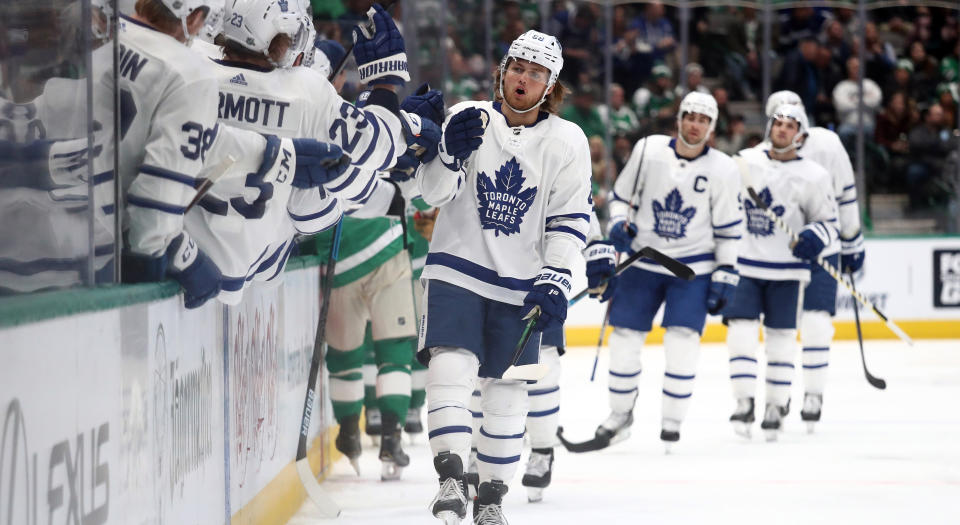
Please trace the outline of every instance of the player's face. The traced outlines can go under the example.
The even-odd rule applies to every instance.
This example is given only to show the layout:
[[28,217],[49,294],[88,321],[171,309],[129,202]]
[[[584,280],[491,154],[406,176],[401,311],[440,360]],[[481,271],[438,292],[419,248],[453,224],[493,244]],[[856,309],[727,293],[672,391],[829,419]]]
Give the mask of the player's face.
[[685,141],[690,144],[696,144],[703,140],[707,133],[710,125],[710,118],[705,115],[697,113],[688,112],[683,115],[681,122],[681,132]]
[[770,137],[772,145],[777,148],[785,148],[791,144],[799,129],[798,123],[792,119],[788,118],[782,118],[774,121],[771,128]]
[[532,107],[539,102],[545,91],[551,74],[547,68],[531,62],[515,59],[508,64],[503,79],[503,94],[510,106],[519,110],[525,110]]

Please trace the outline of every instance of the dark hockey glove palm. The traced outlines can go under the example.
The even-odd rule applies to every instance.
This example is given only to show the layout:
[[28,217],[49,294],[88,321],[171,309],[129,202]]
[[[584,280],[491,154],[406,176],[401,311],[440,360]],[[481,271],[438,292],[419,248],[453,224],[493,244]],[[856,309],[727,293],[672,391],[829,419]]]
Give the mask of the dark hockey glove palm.
[[292,140],[296,155],[296,168],[292,185],[297,188],[304,189],[319,187],[329,183],[344,173],[350,165],[351,161],[350,157],[344,154],[341,148],[337,145],[310,139],[301,138]]
[[401,120],[407,145],[407,150],[397,160],[394,166],[390,171],[390,179],[401,183],[412,177],[420,163],[428,163],[436,157],[441,136],[440,127],[429,119],[425,119],[418,115],[405,112],[401,112]]
[[727,305],[732,303],[734,299],[736,289],[739,282],[739,273],[732,266],[724,265],[716,268],[712,274],[708,292],[707,303],[707,310],[711,315],[715,315],[721,312]]
[[637,234],[638,230],[635,225],[626,221],[621,221],[614,224],[610,229],[609,240],[617,251],[621,253],[632,253],[631,247],[633,240]]
[[567,299],[571,286],[569,271],[560,268],[544,267],[536,279],[532,290],[525,297],[521,313],[522,319],[528,320],[539,311],[539,318],[533,329],[537,331],[545,331],[555,328],[561,328],[566,318],[567,312]]
[[405,98],[401,104],[401,109],[410,113],[414,113],[425,119],[428,119],[439,126],[443,123],[445,107],[442,92],[438,90],[430,90],[428,84],[424,83],[418,88],[416,93]]
[[848,273],[854,273],[860,270],[864,264],[865,252],[863,242],[863,236],[858,232],[856,236],[852,239],[841,239],[841,267],[843,272]]
[[185,306],[190,309],[200,307],[208,300],[220,293],[222,276],[215,263],[201,251],[194,241],[184,232],[174,239],[162,255],[154,257],[127,252],[123,253],[123,281],[127,283],[160,282],[168,276],[179,282],[184,291]]
[[405,53],[405,43],[390,14],[378,4],[374,4],[367,13],[369,21],[353,28],[354,50],[361,82],[369,85],[376,84],[392,84],[401,86],[410,80],[407,65],[407,57]]
[[[595,298],[599,297],[600,302],[604,302],[612,297],[617,284],[616,269],[616,251],[611,241],[592,241],[585,250],[586,268],[586,274],[588,281],[588,288],[590,297]],[[609,280],[604,283],[605,278]]]
[[800,233],[797,240],[792,249],[792,253],[795,257],[808,260],[815,260],[830,240],[829,233],[826,226],[820,223],[813,223],[806,226]]
[[440,159],[449,170],[457,171],[462,167],[462,163],[475,151],[479,148],[483,140],[483,134],[489,118],[486,112],[480,109],[471,107],[452,116],[444,127],[440,150]]

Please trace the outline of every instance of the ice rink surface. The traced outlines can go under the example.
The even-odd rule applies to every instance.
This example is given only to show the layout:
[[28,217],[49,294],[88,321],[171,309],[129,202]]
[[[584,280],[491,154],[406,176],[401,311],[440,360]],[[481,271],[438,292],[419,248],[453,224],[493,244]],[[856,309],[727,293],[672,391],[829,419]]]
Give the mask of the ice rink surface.
[[[960,524],[960,341],[918,341],[913,349],[895,341],[866,341],[867,363],[872,373],[887,380],[886,391],[875,390],[865,382],[856,341],[835,343],[830,358],[830,375],[824,399],[823,419],[811,435],[798,417],[803,388],[795,377],[792,408],[778,442],[766,443],[759,428],[764,394],[757,393],[758,419],[751,442],[735,435],[727,420],[734,407],[728,376],[726,345],[710,344],[703,347],[692,407],[681,431],[681,440],[667,456],[659,439],[663,347],[644,347],[644,366],[631,438],[602,451],[575,455],[558,447],[552,483],[541,503],[529,504],[520,481],[526,460],[525,455],[505,501],[505,513],[511,524],[794,524]],[[440,524],[426,510],[438,487],[425,434],[414,445],[405,445],[412,459],[400,482],[379,482],[380,466],[376,450],[365,436],[361,478],[356,476],[345,459],[338,462],[324,486],[344,509],[340,524]],[[588,382],[594,353],[593,348],[572,348],[563,359],[561,423],[569,440],[588,439],[606,415],[606,348],[602,351],[597,382]],[[309,500],[289,525],[320,524]]]

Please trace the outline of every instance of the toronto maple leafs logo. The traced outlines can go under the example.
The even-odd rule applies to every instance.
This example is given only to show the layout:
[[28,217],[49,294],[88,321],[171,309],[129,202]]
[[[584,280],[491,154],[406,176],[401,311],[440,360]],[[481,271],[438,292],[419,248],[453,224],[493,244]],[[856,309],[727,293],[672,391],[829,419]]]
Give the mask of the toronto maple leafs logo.
[[690,221],[696,215],[696,208],[692,206],[683,209],[684,202],[680,193],[675,187],[666,197],[662,205],[658,200],[654,199],[652,204],[655,223],[654,228],[655,233],[661,237],[668,239],[680,239],[686,236],[686,228]]
[[286,0],[279,0],[278,3],[279,8],[280,7],[281,11],[285,13],[288,12],[288,1]]
[[477,173],[477,191],[479,204],[478,208],[482,229],[493,229],[497,237],[500,233],[508,235],[519,232],[519,228],[525,214],[532,204],[537,192],[537,187],[522,189],[525,180],[521,169],[514,156],[495,172],[495,181],[490,179],[484,172]]
[[[751,198],[744,201],[744,206],[747,216],[747,226],[748,232],[757,236],[769,236],[773,234],[774,230],[774,223],[765,214],[762,209],[753,202]],[[758,195],[761,201],[777,215],[781,217],[786,209],[781,205],[771,206],[773,198],[769,188],[764,188]]]

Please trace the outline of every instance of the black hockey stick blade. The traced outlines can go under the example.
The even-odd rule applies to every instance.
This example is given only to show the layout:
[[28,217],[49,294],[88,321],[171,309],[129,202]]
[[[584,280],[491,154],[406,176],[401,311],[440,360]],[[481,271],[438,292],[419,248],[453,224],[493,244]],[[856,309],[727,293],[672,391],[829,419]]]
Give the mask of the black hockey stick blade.
[[638,252],[644,256],[652,259],[678,277],[687,281],[692,281],[696,276],[695,272],[687,265],[651,247],[648,246],[643,248]]
[[608,438],[596,436],[589,440],[581,442],[571,442],[565,439],[563,435],[563,427],[559,426],[557,432],[557,436],[561,443],[567,451],[574,453],[579,453],[590,452],[604,449],[610,445],[610,441]]
[[[886,383],[884,379],[872,375],[869,371],[866,364],[863,340],[859,312],[859,305],[857,300],[853,300],[853,304],[855,316],[855,322],[859,346],[863,368],[866,379],[870,385],[883,391],[886,387]],[[853,290],[855,290],[853,274],[849,274],[849,281]]]

